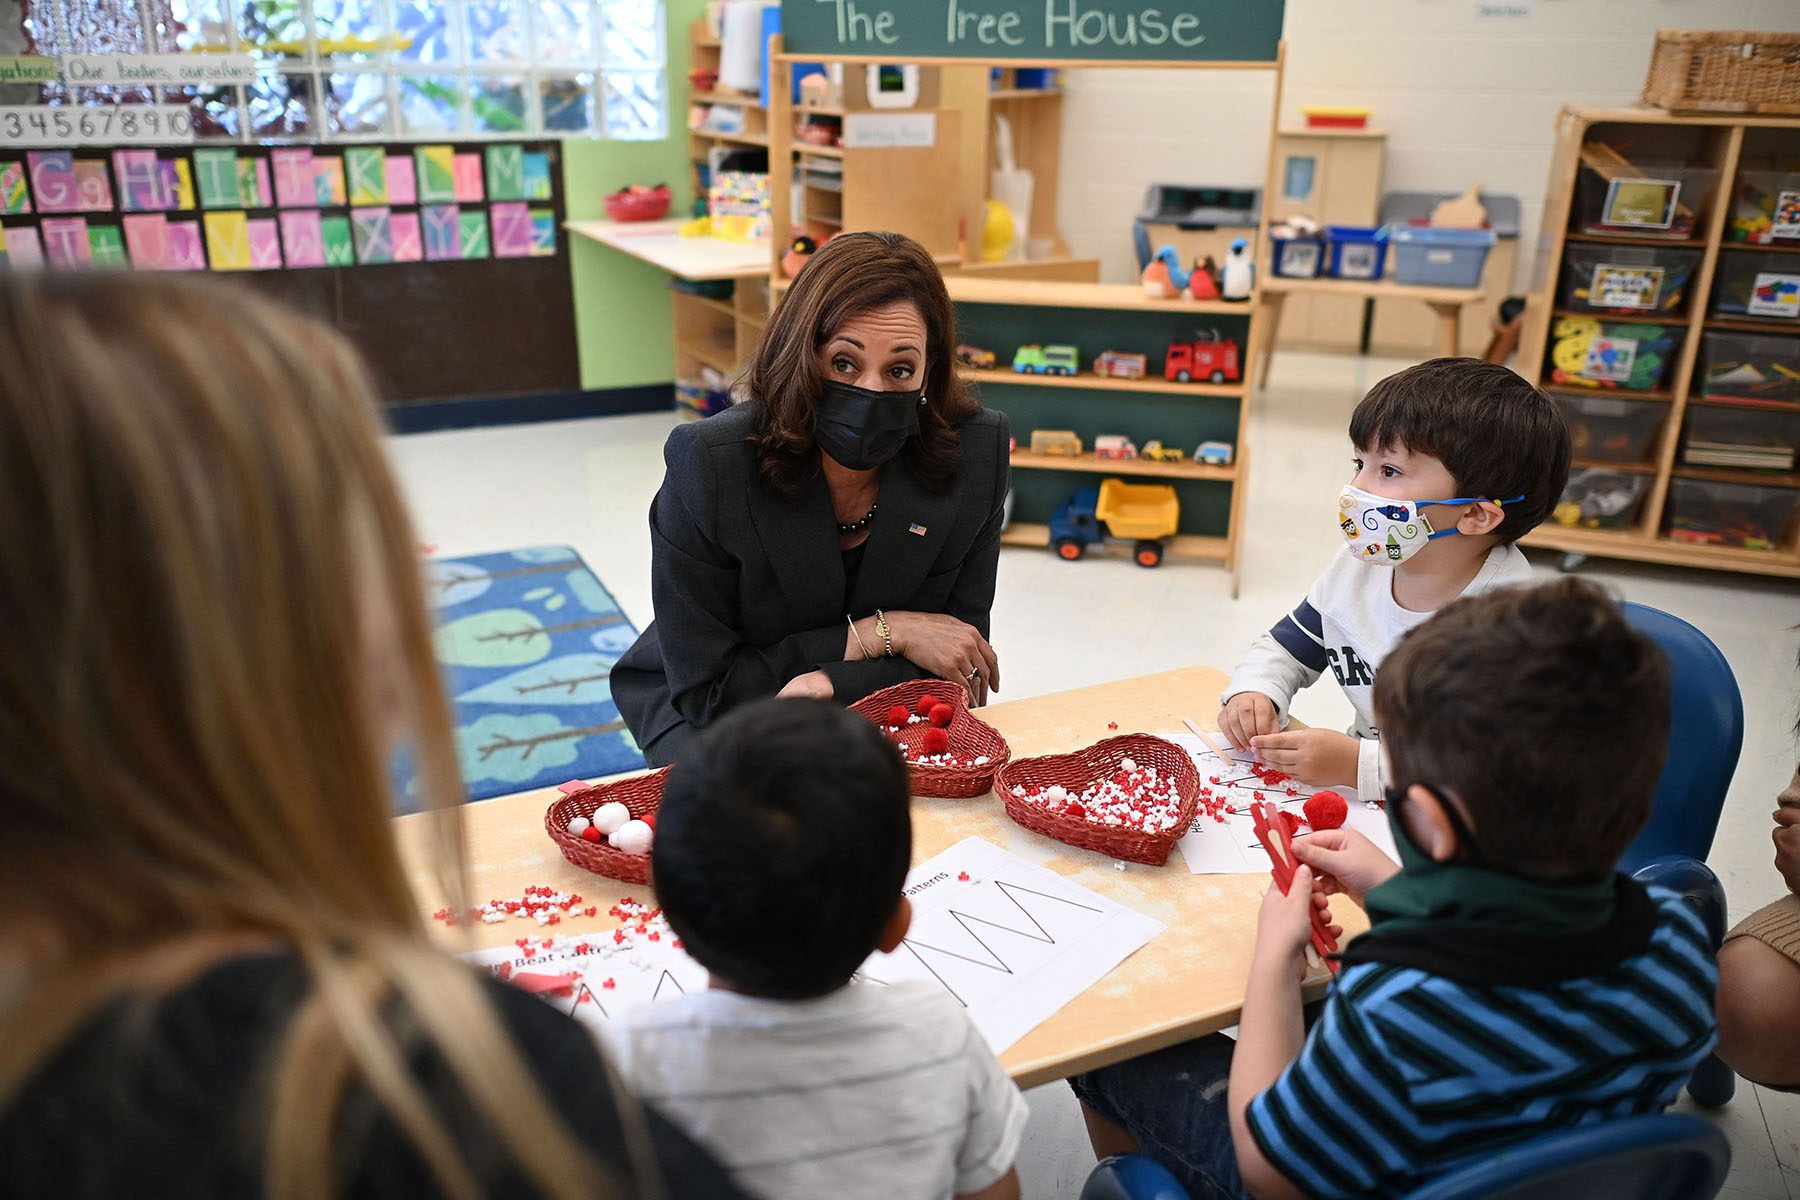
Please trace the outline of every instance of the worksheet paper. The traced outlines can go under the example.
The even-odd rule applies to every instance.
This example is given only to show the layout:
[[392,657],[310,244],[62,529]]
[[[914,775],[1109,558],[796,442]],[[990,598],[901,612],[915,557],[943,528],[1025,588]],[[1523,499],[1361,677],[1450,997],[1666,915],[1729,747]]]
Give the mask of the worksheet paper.
[[[1346,827],[1363,833],[1394,860],[1399,861],[1384,808],[1363,803],[1353,787],[1318,789],[1290,781],[1278,787],[1265,786],[1249,768],[1253,755],[1232,749],[1220,733],[1212,735],[1224,751],[1223,757],[1210,750],[1191,732],[1157,734],[1187,750],[1197,766],[1203,786],[1211,786],[1213,794],[1238,810],[1221,823],[1202,811],[1196,813],[1188,832],[1177,844],[1191,873],[1269,873],[1270,859],[1255,834],[1250,809],[1257,791],[1280,809],[1302,817],[1305,800],[1318,790],[1333,790],[1344,796],[1348,806]],[[1303,826],[1296,840],[1310,836],[1310,829]],[[1290,787],[1298,793],[1292,797],[1286,793]]]
[[914,908],[911,929],[901,947],[891,954],[873,954],[857,977],[870,986],[917,980],[937,986],[963,1005],[991,1049],[998,1055],[1094,984],[1164,929],[1164,925],[977,838],[967,838],[911,870],[905,888]]
[[577,976],[567,994],[545,994],[539,998],[597,1031],[625,1011],[641,1005],[666,1001],[708,988],[709,973],[682,950],[659,917],[650,927],[659,930],[658,941],[635,933],[635,922],[620,926],[626,933],[623,942],[614,941],[612,929],[554,936],[547,948],[538,937],[529,940],[532,956],[515,944],[465,954],[463,959],[506,980],[523,973]]

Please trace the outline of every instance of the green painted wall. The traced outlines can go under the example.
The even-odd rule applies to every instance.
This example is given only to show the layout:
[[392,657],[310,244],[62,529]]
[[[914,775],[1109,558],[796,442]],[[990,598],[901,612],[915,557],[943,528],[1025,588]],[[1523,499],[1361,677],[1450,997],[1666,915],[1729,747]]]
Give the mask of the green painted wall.
[[[587,390],[671,382],[674,350],[667,274],[586,239],[568,238],[582,385]],[[573,220],[604,217],[604,195],[626,185],[668,182],[676,192],[670,215],[687,214],[692,204],[685,129],[689,92],[686,76],[689,68],[688,27],[701,16],[706,0],[665,0],[670,137],[658,142],[569,139],[562,144],[567,215]]]

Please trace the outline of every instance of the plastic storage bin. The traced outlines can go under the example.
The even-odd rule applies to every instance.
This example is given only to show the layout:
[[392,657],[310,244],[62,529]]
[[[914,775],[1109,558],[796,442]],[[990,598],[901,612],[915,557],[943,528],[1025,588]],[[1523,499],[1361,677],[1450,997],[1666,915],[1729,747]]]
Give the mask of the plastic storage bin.
[[1685,239],[1694,237],[1709,210],[1720,175],[1715,167],[1668,161],[1634,160],[1623,166],[1614,166],[1606,175],[1585,166],[1578,177],[1575,216],[1576,228],[1581,232]]
[[1292,278],[1313,278],[1320,275],[1324,265],[1325,245],[1323,239],[1315,237],[1291,237],[1287,238],[1271,238],[1272,252],[1272,270],[1275,275]]
[[1800,172],[1744,169],[1739,171],[1734,192],[1734,205],[1727,236],[1733,241],[1754,244],[1784,244],[1800,247]]
[[1596,317],[1569,316],[1556,318],[1551,327],[1549,376],[1554,384],[1640,391],[1660,390],[1667,383],[1685,331],[1679,326],[1604,320]]
[[1631,314],[1635,312],[1675,315],[1684,309],[1689,283],[1703,253],[1697,249],[1595,245],[1569,243],[1565,251],[1561,282],[1560,305],[1568,310]]
[[1704,333],[1699,389],[1703,398],[1724,399],[1773,406],[1787,404],[1800,405],[1800,334],[1794,337],[1714,331]]
[[1653,401],[1633,401],[1601,396],[1583,397],[1556,395],[1555,399],[1561,409],[1570,428],[1572,453],[1575,458],[1620,463],[1642,463],[1649,459],[1658,441],[1669,411],[1668,405]]
[[1497,240],[1493,230],[1442,229],[1425,226],[1403,226],[1391,230],[1390,237],[1395,246],[1395,280],[1400,283],[1455,287],[1475,287],[1480,285],[1487,255]]
[[1387,251],[1388,232],[1382,227],[1328,226],[1325,231],[1327,240],[1327,258],[1326,271],[1331,277],[1362,280],[1376,280],[1383,276]]
[[1732,408],[1697,406],[1690,410],[1680,456],[1685,465],[1729,469],[1789,472],[1795,468],[1796,450],[1800,445],[1800,412],[1760,411]]
[[1781,547],[1792,530],[1800,489],[1774,488],[1677,478],[1671,481],[1665,532],[1670,539],[1681,543],[1773,550]]
[[1776,252],[1727,251],[1721,254],[1711,308],[1715,314],[1773,321],[1790,321],[1800,328],[1800,256]]
[[1651,480],[1651,476],[1618,472],[1601,468],[1572,470],[1562,497],[1553,514],[1553,520],[1566,527],[1618,529],[1629,527],[1637,523]]

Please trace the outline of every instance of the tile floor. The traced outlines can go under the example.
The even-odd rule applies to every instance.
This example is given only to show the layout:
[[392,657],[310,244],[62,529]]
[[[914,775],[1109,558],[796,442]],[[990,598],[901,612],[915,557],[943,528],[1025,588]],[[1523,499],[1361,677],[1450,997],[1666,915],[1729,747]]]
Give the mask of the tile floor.
[[[1350,409],[1370,384],[1404,363],[1283,352],[1251,423],[1256,462],[1250,485],[1241,593],[1234,601],[1226,574],[1217,567],[1171,563],[1151,573],[1120,559],[1065,564],[1042,552],[1011,548],[1002,555],[992,639],[1002,660],[1003,699],[1020,698],[1202,661],[1228,669],[1249,640],[1295,603],[1339,541],[1326,511],[1334,480],[1348,476],[1345,430]],[[551,543],[575,546],[641,628],[652,617],[646,508],[663,474],[659,447],[676,418],[659,414],[408,436],[391,440],[391,450],[414,509],[421,540],[451,555]],[[1593,561],[1580,570],[1629,598],[1673,612],[1707,632],[1729,659],[1745,697],[1746,742],[1709,862],[1726,884],[1734,920],[1777,895],[1766,813],[1793,769],[1800,676],[1794,664],[1800,618],[1800,585],[1787,581]],[[1733,1140],[1734,1164],[1724,1195],[1731,1200],[1800,1200],[1800,1098],[1740,1084],[1737,1098],[1715,1118]],[[1021,1164],[1027,1197],[1073,1196],[1092,1161],[1068,1090],[1058,1085],[1031,1092],[1033,1115]],[[1308,723],[1343,726],[1351,710],[1336,690],[1320,685],[1297,700],[1295,713]],[[1555,555],[1533,554],[1541,574],[1556,570]]]

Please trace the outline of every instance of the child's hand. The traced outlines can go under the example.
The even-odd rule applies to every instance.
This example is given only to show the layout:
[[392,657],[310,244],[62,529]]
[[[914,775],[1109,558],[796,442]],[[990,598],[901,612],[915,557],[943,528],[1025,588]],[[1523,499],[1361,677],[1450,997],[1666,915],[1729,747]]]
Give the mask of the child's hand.
[[1391,878],[1401,869],[1363,833],[1344,828],[1314,832],[1293,842],[1294,856],[1316,873],[1322,894],[1345,894],[1361,907],[1368,891]]
[[1323,729],[1302,729],[1256,736],[1250,740],[1250,748],[1267,765],[1283,770],[1309,786],[1355,785],[1358,775],[1360,744],[1357,739],[1338,731]]
[[1237,750],[1249,749],[1253,738],[1259,735],[1276,733],[1280,729],[1277,708],[1268,696],[1256,692],[1246,691],[1233,695],[1220,713],[1218,724],[1220,730]]
[[1259,914],[1258,932],[1255,955],[1283,961],[1300,958],[1311,939],[1311,910],[1324,899],[1315,893],[1313,875],[1308,867],[1300,865],[1296,870],[1288,893],[1284,895],[1272,880],[1266,893]]

